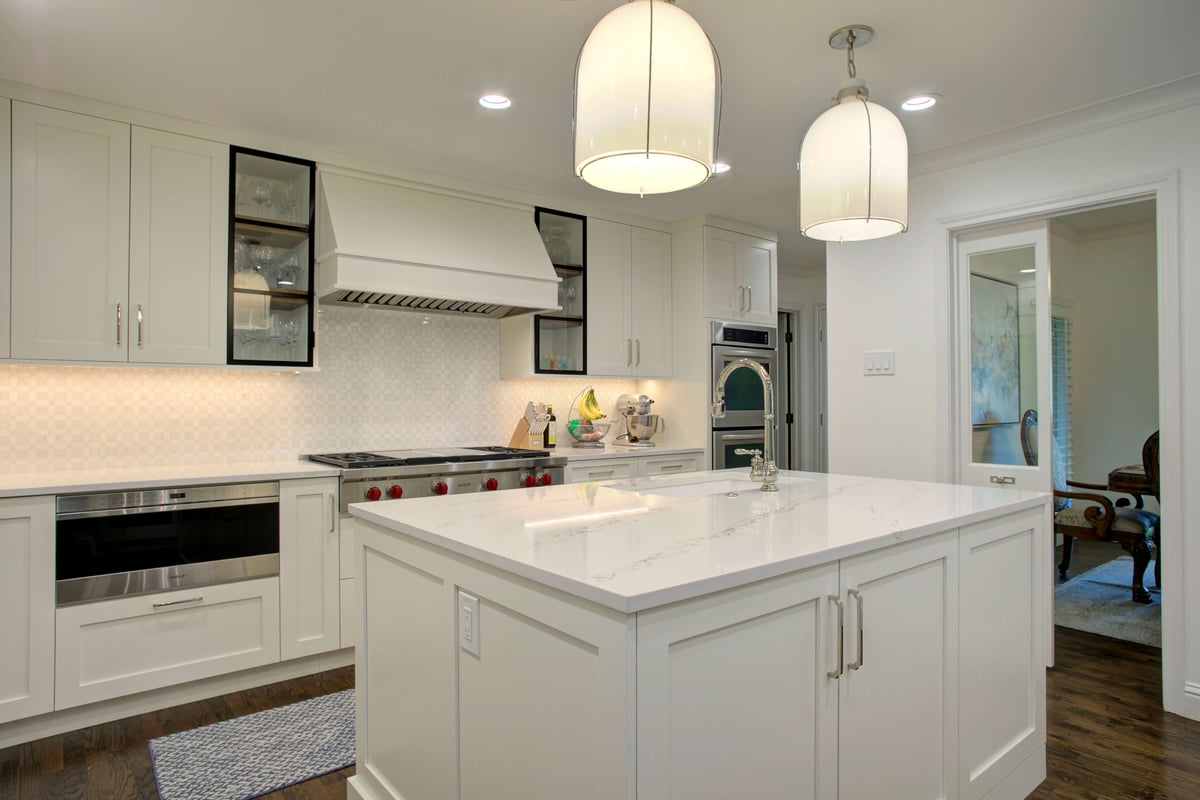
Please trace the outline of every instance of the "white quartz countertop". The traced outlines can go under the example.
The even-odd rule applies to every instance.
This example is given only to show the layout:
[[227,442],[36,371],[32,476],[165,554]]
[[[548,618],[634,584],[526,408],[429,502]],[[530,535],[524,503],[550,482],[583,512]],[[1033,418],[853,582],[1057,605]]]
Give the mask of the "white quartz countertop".
[[264,462],[118,467],[21,473],[0,473],[0,497],[10,497],[107,491],[221,483],[236,483],[340,475],[338,468],[302,460]]
[[549,452],[556,456],[566,456],[570,462],[615,458],[669,456],[689,454],[699,454],[703,452],[703,448],[675,447],[633,447],[617,445],[607,441],[604,448],[575,448],[568,444],[560,445]]
[[[624,613],[639,611],[776,576],[946,530],[1005,513],[1047,504],[1049,494],[1019,490],[800,472],[781,472],[780,492],[764,493],[748,482],[746,469],[542,487],[528,490],[352,504],[352,515]],[[671,496],[713,490],[717,493],[688,496]]]

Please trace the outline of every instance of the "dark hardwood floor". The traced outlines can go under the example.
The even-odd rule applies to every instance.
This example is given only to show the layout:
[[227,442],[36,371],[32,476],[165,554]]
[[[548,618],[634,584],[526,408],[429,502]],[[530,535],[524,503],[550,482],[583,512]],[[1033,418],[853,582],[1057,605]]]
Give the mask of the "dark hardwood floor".
[[[1037,800],[1192,800],[1200,797],[1200,724],[1161,711],[1160,650],[1058,627],[1056,631],[1057,666],[1048,672],[1048,778],[1031,797]],[[346,668],[176,707],[0,750],[0,799],[9,800],[156,800],[157,796],[146,741],[151,738],[343,689],[353,685],[353,669]],[[270,800],[343,800],[352,767],[264,796]]]

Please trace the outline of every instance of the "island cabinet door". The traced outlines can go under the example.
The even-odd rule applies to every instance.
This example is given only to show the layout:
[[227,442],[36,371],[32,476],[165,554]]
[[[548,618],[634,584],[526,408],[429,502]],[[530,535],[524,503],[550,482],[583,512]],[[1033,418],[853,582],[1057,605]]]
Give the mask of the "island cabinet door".
[[841,564],[842,599],[845,604],[844,670],[839,680],[839,800],[877,800],[881,798],[952,798],[957,794],[956,696],[957,656],[957,530],[843,560]]
[[1004,791],[1003,796],[1023,796],[1045,777],[1045,702],[1044,607],[1050,581],[1046,563],[1049,547],[1042,518],[1046,509],[1034,509],[963,527],[960,533],[960,568],[959,799],[976,800],[989,795],[1002,780],[1019,784],[1015,791]]
[[838,618],[838,567],[832,564],[638,614],[637,632],[637,800],[713,800],[742,797],[764,800],[804,800],[808,798],[837,799]]

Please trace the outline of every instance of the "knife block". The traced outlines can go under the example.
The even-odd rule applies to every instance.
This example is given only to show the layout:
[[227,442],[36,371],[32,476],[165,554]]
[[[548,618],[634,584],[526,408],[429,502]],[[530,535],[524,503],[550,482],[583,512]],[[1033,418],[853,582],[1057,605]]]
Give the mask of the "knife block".
[[543,439],[545,423],[541,424],[535,433],[526,419],[522,417],[518,421],[508,443],[510,448],[531,449],[543,449]]

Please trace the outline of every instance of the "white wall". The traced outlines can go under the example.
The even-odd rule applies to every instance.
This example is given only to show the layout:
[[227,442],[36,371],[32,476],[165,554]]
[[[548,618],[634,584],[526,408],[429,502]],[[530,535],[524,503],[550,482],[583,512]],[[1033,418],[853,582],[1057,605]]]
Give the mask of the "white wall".
[[1053,250],[1051,269],[1054,298],[1068,301],[1072,322],[1073,474],[1078,480],[1100,482],[1112,467],[1140,462],[1142,443],[1158,426],[1157,304],[1156,243],[1153,229],[1131,233],[1117,231],[1065,242]]
[[236,462],[295,458],[304,453],[373,449],[506,444],[526,401],[552,403],[559,418],[560,450],[570,443],[564,429],[571,399],[589,382],[611,414],[618,394],[635,391],[636,382],[563,377],[499,381],[498,322],[374,309],[325,307],[319,320],[321,371],[304,373],[219,369],[156,369],[97,366],[0,365],[0,473],[104,466]]
[[[915,177],[910,184],[910,230],[905,236],[828,249],[830,396],[830,465],[832,470],[945,481],[952,472],[948,430],[949,378],[948,230],[956,219],[993,217],[1010,208],[1014,217],[1070,202],[1070,198],[1111,189],[1118,185],[1163,181],[1179,194],[1158,212],[1178,219],[1178,240],[1169,240],[1164,263],[1170,268],[1178,258],[1179,290],[1160,287],[1160,302],[1177,304],[1180,354],[1177,376],[1169,376],[1160,403],[1164,434],[1164,583],[1176,587],[1164,606],[1164,688],[1168,708],[1200,719],[1200,594],[1183,582],[1183,575],[1200,571],[1200,527],[1188,521],[1200,519],[1200,496],[1186,491],[1191,465],[1200,465],[1200,380],[1200,329],[1189,310],[1200,308],[1200,227],[1194,223],[1200,215],[1200,149],[1195,146],[1195,131],[1200,129],[1200,109],[1196,105]],[[865,378],[861,374],[862,350],[895,348],[898,372],[893,379]],[[1167,430],[1174,414],[1180,430]],[[1184,617],[1192,620],[1184,636]],[[1178,175],[1176,185],[1163,175]]]

